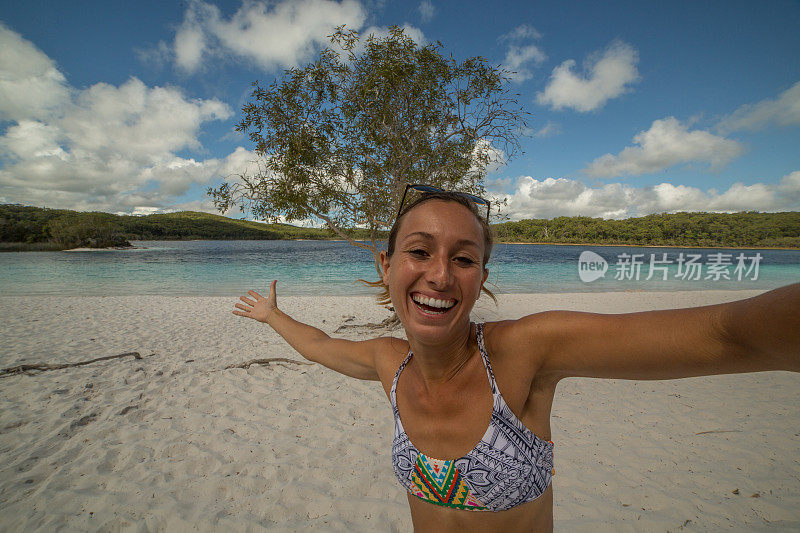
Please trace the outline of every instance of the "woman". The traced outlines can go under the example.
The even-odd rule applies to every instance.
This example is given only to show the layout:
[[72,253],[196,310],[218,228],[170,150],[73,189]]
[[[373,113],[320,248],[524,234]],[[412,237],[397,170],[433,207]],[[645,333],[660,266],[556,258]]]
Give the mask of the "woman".
[[470,323],[470,313],[484,286],[492,243],[488,225],[469,195],[444,191],[424,194],[401,211],[390,233],[387,250],[381,254],[384,284],[408,339],[384,337],[363,341],[336,339],[313,327],[293,320],[277,308],[275,280],[266,298],[251,290],[233,313],[267,323],[307,359],[354,378],[380,381],[393,408],[396,424],[392,453],[394,473],[407,492],[413,524],[416,531],[486,530],[491,531],[543,531],[552,529],[553,496],[550,484],[553,460],[549,418],[556,385],[562,377],[587,377],[635,379],[665,379],[714,374],[776,370],[800,371],[800,285],[792,285],[740,302],[687,309],[611,315],[558,311],[539,313],[513,320],[478,325]]

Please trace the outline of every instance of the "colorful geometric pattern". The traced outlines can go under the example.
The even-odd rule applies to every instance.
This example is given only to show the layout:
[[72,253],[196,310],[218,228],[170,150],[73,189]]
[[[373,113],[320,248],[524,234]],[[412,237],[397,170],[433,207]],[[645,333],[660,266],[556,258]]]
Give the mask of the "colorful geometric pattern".
[[553,443],[539,438],[516,417],[504,400],[497,386],[484,344],[482,324],[477,324],[476,329],[478,347],[486,369],[493,396],[493,408],[490,423],[480,442],[466,456],[453,460],[439,460],[426,456],[413,445],[404,430],[396,401],[396,386],[400,374],[412,356],[410,351],[396,373],[390,393],[390,402],[394,411],[395,427],[392,451],[394,473],[399,482],[412,494],[435,504],[475,511],[502,511],[535,499],[542,495],[549,485],[553,474]]
[[437,460],[420,454],[417,459],[411,479],[415,489],[412,494],[430,502],[459,509],[478,510],[487,510],[470,491],[457,468],[453,464],[453,460]]

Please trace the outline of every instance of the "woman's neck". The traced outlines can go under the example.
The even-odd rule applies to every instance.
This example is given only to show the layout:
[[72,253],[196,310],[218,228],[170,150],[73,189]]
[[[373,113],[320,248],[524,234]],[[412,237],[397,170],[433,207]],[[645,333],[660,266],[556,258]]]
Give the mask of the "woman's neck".
[[472,323],[467,323],[461,333],[440,343],[432,344],[424,343],[416,339],[408,338],[416,368],[426,387],[444,384],[454,379],[466,365],[473,356],[476,349],[472,334]]

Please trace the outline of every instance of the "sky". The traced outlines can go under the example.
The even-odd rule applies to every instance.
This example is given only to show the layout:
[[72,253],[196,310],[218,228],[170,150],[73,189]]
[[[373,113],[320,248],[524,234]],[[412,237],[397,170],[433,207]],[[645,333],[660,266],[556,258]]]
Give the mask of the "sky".
[[326,44],[333,27],[342,24],[364,33],[385,34],[389,25],[399,25],[421,45],[437,41],[459,61],[477,55],[510,72],[510,87],[530,116],[530,129],[521,140],[523,152],[486,176],[486,186],[492,197],[508,201],[503,213],[512,220],[578,215],[613,219],[675,211],[800,211],[800,4],[797,0],[672,2],[653,1],[561,2],[520,1],[488,3],[482,1],[288,0],[264,1],[28,1],[0,3],[0,202],[122,214],[144,214],[185,210],[216,212],[205,190],[219,185],[224,177],[245,170],[256,158],[248,138],[234,129],[255,79],[267,84],[286,69],[310,62]]

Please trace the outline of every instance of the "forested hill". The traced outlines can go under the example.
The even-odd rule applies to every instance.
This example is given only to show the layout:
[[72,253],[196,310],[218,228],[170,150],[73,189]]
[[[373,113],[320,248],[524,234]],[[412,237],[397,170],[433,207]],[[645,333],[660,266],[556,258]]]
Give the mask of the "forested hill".
[[[327,229],[305,228],[284,224],[266,224],[229,218],[219,215],[190,211],[142,216],[122,216],[98,212],[80,212],[7,204],[1,204],[0,212],[0,250],[55,250],[83,246],[100,247],[125,245],[130,240],[185,240],[196,239],[219,240],[246,239],[272,240],[277,239],[333,239],[335,235]],[[800,248],[800,212],[767,213],[742,212],[730,214],[710,213],[659,214],[621,220],[609,220],[585,217],[559,217],[551,220],[533,219],[496,224],[492,226],[498,241],[515,242],[735,247],[779,247]]]
[[553,243],[645,245],[701,247],[775,247],[800,248],[800,211],[773,213],[747,212],[731,213],[708,213],[686,212],[670,214],[655,214],[642,217],[618,220],[583,217],[560,217],[552,219],[529,219],[493,225],[497,239],[506,242],[530,242]]
[[192,240],[197,239],[222,240],[330,239],[334,237],[330,230],[298,227],[286,224],[266,224],[229,218],[219,215],[189,211],[141,216],[123,216],[99,212],[81,212],[7,204],[1,204],[0,209],[0,243],[25,243],[26,246],[5,244],[2,249],[28,249],[53,250],[84,246],[94,247],[123,246],[130,240]]

